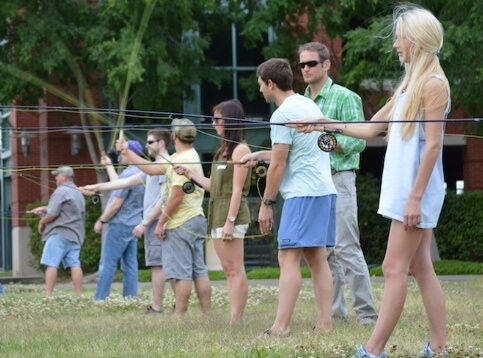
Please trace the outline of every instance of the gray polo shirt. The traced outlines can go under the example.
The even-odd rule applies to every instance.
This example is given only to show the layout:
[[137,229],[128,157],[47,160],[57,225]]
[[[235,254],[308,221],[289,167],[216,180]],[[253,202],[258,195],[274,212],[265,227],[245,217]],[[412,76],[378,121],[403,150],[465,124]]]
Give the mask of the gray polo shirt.
[[56,219],[46,225],[45,229],[41,239],[45,242],[50,235],[57,234],[68,240],[83,245],[85,234],[85,200],[83,195],[78,189],[76,185],[72,182],[68,182],[58,186],[51,196],[48,204],[47,213],[56,216]]

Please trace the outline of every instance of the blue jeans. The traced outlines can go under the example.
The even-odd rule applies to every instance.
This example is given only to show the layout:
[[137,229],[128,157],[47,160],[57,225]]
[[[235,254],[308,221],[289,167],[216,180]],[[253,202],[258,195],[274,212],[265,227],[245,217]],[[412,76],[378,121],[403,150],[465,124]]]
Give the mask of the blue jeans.
[[99,278],[96,291],[94,298],[96,300],[104,300],[109,296],[112,282],[116,271],[119,260],[121,260],[121,268],[123,272],[123,296],[137,296],[138,290],[138,274],[137,245],[138,239],[132,235],[134,227],[121,224],[111,223],[107,230],[104,242],[102,246],[99,270]]

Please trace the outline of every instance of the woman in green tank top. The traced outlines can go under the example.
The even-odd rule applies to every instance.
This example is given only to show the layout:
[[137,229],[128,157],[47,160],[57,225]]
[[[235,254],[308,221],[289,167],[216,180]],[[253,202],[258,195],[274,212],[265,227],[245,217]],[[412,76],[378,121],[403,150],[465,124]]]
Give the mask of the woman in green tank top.
[[243,239],[250,223],[250,215],[247,203],[247,197],[250,186],[249,168],[235,164],[245,155],[251,152],[245,141],[245,113],[241,104],[237,99],[223,101],[213,108],[213,126],[219,136],[223,138],[221,145],[215,154],[211,169],[210,178],[198,175],[183,167],[179,166],[173,167],[177,173],[195,181],[207,191],[210,192],[210,198],[208,212],[208,232],[214,240],[214,246],[227,279],[227,285],[231,311],[230,325],[239,323],[242,319],[248,295],[248,285],[244,263],[244,248]]

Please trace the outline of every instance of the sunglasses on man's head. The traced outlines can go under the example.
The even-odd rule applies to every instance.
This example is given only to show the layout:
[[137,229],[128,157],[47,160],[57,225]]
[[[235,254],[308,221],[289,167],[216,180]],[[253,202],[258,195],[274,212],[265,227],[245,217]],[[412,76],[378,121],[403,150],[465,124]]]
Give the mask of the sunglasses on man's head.
[[310,68],[311,68],[315,67],[318,64],[323,62],[324,61],[313,60],[312,61],[302,62],[301,61],[298,65],[300,69],[304,69],[306,65],[307,66]]
[[147,141],[148,145],[150,145],[156,142],[159,142],[159,140],[149,140]]

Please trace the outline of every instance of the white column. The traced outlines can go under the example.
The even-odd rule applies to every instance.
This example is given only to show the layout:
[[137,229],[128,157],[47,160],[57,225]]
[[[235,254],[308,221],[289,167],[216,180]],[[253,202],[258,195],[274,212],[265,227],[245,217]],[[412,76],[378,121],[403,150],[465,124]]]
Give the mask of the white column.
[[205,244],[205,257],[206,263],[208,270],[213,271],[222,271],[222,267],[219,259],[214,247],[214,244],[212,239],[206,239]]
[[12,229],[12,277],[38,276],[42,276],[42,273],[31,267],[30,263],[36,260],[33,256],[30,251],[29,243],[30,237],[30,227],[16,227]]

